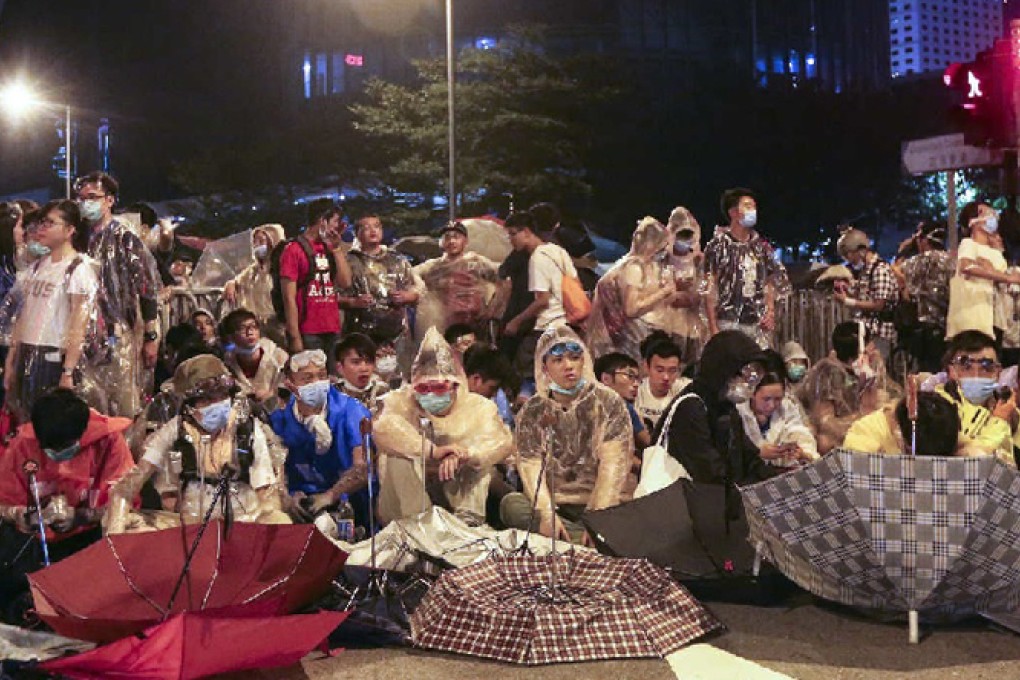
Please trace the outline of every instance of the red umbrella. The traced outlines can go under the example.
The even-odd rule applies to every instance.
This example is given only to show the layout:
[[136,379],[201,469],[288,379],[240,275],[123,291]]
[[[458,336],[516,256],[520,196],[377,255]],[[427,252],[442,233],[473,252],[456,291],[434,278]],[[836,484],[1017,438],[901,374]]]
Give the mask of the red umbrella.
[[45,662],[39,668],[73,678],[131,678],[135,680],[182,680],[242,670],[283,666],[295,663],[319,645],[348,616],[350,612],[323,612],[314,614],[286,616],[263,616],[258,606],[180,613],[165,622],[148,628],[138,635],[128,637],[88,652]]
[[198,525],[149,533],[110,536],[76,554],[29,576],[35,607],[41,619],[62,635],[102,643],[112,641],[148,628],[175,613],[240,605],[265,600],[281,599],[283,611],[292,612],[325,593],[343,566],[347,555],[327,539],[312,525],[274,525],[234,523],[227,538],[223,536],[221,523],[213,522],[199,544],[188,574],[170,612],[166,610],[185,559],[185,549],[193,543]]

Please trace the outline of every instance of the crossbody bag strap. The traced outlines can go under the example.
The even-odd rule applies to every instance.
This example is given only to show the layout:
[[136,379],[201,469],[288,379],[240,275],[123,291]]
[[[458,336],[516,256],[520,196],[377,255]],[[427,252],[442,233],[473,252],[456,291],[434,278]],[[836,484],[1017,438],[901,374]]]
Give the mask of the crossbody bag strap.
[[672,420],[676,411],[680,404],[690,397],[700,398],[692,392],[688,392],[675,400],[667,415],[666,420],[663,425],[656,445],[663,448],[670,428]]

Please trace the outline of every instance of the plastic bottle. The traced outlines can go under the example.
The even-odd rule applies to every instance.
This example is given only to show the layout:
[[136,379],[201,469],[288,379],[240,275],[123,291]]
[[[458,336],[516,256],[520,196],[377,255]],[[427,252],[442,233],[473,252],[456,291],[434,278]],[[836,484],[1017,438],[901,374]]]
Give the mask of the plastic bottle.
[[340,500],[335,514],[338,536],[339,540],[350,543],[354,542],[355,538],[355,515],[353,507],[350,502],[347,494],[341,494]]

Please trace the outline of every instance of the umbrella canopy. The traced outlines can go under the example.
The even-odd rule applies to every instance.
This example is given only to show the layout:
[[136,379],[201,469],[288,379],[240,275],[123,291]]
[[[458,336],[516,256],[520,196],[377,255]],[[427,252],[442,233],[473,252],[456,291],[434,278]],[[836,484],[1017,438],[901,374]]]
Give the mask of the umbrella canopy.
[[[185,562],[185,548],[192,545],[199,525],[178,529],[110,536],[72,556],[29,576],[35,607],[41,619],[62,635],[97,642],[107,642],[135,633],[163,620],[174,586]],[[293,611],[326,592],[331,582],[342,569],[346,555],[312,525],[273,525],[234,523],[227,538],[222,535],[220,522],[214,522],[203,536],[190,567],[190,574],[174,603],[172,613],[245,604],[261,600],[282,598],[285,611]],[[89,580],[89,587],[82,587],[84,577]]]
[[512,250],[508,236],[503,226],[503,221],[492,217],[477,217],[457,220],[465,226],[468,232],[468,251],[480,254],[498,264],[505,260]]
[[289,616],[264,616],[252,611],[238,611],[234,610],[211,610],[178,614],[167,621],[148,628],[138,635],[125,638],[88,652],[46,662],[40,667],[49,672],[72,678],[128,677],[138,680],[183,680],[243,670],[291,665],[320,645],[329,634],[347,618],[349,612],[328,612]]
[[208,242],[194,267],[191,279],[192,286],[200,288],[206,287],[217,288],[222,287],[229,281],[234,278],[246,267],[254,262],[252,246],[252,230],[248,229],[214,241]]
[[980,611],[1016,609],[1020,595],[1020,503],[1020,475],[992,457],[953,458],[871,455],[839,450],[806,467],[742,489],[753,544],[795,582],[823,598],[854,606],[956,617]]
[[[581,551],[550,558],[521,555],[493,558],[468,567],[444,573],[411,617],[412,639],[418,646],[524,664],[538,664],[619,658],[664,656],[722,626],[707,610],[659,568],[643,560],[616,559]],[[556,568],[556,587],[550,588],[551,564]]]

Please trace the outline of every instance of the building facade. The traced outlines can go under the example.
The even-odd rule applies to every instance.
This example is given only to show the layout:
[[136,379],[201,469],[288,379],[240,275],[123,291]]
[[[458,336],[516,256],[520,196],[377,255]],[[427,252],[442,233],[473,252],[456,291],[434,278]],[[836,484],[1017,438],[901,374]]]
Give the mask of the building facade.
[[1002,0],[889,0],[890,69],[893,79],[931,72],[942,72],[949,63],[971,61],[979,52],[992,47],[996,39],[1002,35],[1004,4]]

